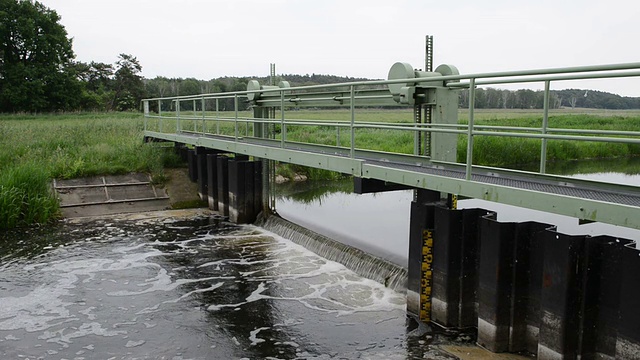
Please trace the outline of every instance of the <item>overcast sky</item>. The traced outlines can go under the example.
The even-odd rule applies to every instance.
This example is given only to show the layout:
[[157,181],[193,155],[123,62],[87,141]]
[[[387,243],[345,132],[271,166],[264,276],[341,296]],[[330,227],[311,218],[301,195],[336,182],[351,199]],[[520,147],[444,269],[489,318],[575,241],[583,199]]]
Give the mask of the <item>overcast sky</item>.
[[[78,61],[114,63],[120,53],[133,54],[141,62],[144,76],[189,77],[208,79],[224,76],[268,76],[270,63],[275,63],[277,74],[325,74],[372,78],[386,78],[389,68],[397,61],[408,62],[416,68],[424,68],[425,35],[434,35],[434,67],[444,63],[453,64],[463,73],[471,73],[634,62],[640,62],[640,25],[640,2],[636,0],[455,0],[225,0],[39,0],[48,7],[57,11],[71,38]],[[640,78],[621,80],[599,80],[595,82],[554,83],[551,88],[588,88],[640,97]]]

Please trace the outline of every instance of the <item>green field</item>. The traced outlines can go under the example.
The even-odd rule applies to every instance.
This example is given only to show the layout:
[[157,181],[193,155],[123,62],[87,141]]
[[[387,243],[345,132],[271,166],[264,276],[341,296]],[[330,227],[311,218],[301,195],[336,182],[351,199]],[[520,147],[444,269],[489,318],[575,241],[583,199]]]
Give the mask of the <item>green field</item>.
[[[530,169],[532,164],[539,164],[541,143],[540,139],[512,138],[485,135],[474,137],[473,163],[477,165],[496,166],[524,169]],[[351,113],[347,110],[301,110],[285,112],[287,122],[300,122],[300,125],[286,125],[286,140],[291,141],[346,147],[350,147],[351,135],[349,128],[327,125],[306,125],[305,122],[316,120],[333,121],[348,125]],[[549,127],[559,129],[584,129],[597,130],[640,131],[640,110],[554,109],[549,113]],[[640,155],[640,145],[618,143],[614,144],[590,141],[548,140],[547,161],[551,162],[579,159],[619,158]],[[379,129],[362,127],[355,130],[355,148],[409,154],[413,153],[413,132],[404,130]],[[482,109],[475,112],[475,124],[480,125],[542,128],[542,110]],[[410,125],[413,121],[411,109],[401,110],[357,109],[355,123],[380,123],[396,125]],[[226,135],[235,135],[234,112],[225,112],[218,115],[226,121],[181,120],[181,128],[201,132],[204,125],[206,132],[216,132]],[[252,136],[252,128],[241,120],[252,117],[250,112],[239,112],[238,136]],[[466,162],[467,141],[466,135],[459,135],[457,154],[457,162]],[[165,131],[173,131],[177,125],[174,120],[164,119],[162,126]],[[459,110],[459,124],[468,123],[468,110]],[[275,124],[276,139],[280,139],[283,133],[281,124]],[[280,119],[281,114],[276,111],[276,119]],[[190,113],[180,113],[184,117],[189,117]],[[201,112],[190,116],[201,116]]]
[[0,116],[0,228],[8,228],[36,222],[44,222],[57,213],[58,201],[51,196],[50,183],[53,178],[63,179],[103,174],[116,174],[138,171],[151,173],[161,180],[163,167],[167,164],[177,163],[177,159],[171,152],[156,146],[142,143],[143,117],[136,113],[112,113],[108,114],[30,115],[10,115]]
[[[53,178],[62,179],[96,175],[136,172],[149,172],[157,182],[163,181],[163,167],[179,165],[179,158],[168,148],[142,142],[144,119],[140,113],[83,113],[55,115],[0,115],[0,229],[45,222],[57,214],[58,202],[51,194],[50,183]],[[310,120],[329,120],[346,123],[350,120],[349,110],[302,110],[286,112],[287,122],[299,120],[303,125],[286,125],[287,140],[349,147],[351,135],[347,127],[339,129],[333,125],[309,125]],[[540,139],[513,139],[489,136],[476,136],[474,143],[474,164],[526,168],[540,160]],[[588,129],[636,131],[640,130],[640,111],[570,110],[551,111],[549,125],[555,128],[584,128]],[[549,141],[548,161],[580,159],[627,158],[640,155],[640,146],[636,145],[557,141]],[[413,153],[413,132],[383,129],[360,128],[355,133],[356,147],[409,154]],[[476,125],[501,125],[531,127],[540,127],[542,120],[541,111],[523,110],[478,110],[475,115]],[[356,115],[356,123],[366,122],[398,124],[412,124],[411,110],[391,110],[359,109]],[[217,130],[228,135],[235,135],[236,127],[233,120],[224,122],[193,120],[182,122],[182,129],[212,132]],[[313,179],[336,176],[298,167],[280,169],[283,173],[306,172]],[[466,150],[466,138],[460,134],[458,148],[458,162],[464,162]],[[244,123],[238,123],[238,136],[252,135],[252,128]],[[162,129],[176,131],[176,122],[169,119],[162,119]],[[467,122],[467,110],[460,110],[459,123]],[[276,138],[280,138],[283,132],[279,123],[276,127]],[[250,112],[240,112],[240,118],[250,118]],[[231,118],[236,114],[227,112],[219,115]],[[159,126],[159,121],[152,120],[150,126]]]

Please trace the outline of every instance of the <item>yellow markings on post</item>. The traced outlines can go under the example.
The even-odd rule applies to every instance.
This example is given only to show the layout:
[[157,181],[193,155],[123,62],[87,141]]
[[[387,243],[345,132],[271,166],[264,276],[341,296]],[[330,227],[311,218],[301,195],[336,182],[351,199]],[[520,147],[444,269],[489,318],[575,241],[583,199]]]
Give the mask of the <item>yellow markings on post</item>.
[[457,204],[458,202],[458,196],[454,194],[449,194],[447,204],[449,208],[450,209],[454,210],[458,208]]
[[433,235],[432,230],[427,229],[422,232],[422,240],[423,244],[422,249],[421,274],[420,295],[420,320],[424,322],[431,322],[432,291],[433,271]]

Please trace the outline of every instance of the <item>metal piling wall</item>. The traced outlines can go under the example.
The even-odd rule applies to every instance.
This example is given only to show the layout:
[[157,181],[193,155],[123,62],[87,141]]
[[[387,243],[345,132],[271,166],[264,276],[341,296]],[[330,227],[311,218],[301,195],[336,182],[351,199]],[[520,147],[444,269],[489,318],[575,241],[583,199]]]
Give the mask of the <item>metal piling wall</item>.
[[[412,206],[412,217],[409,264],[409,290],[421,292],[416,282],[417,246],[414,239],[422,228],[433,230],[433,284],[430,320],[443,327],[459,329],[478,327],[478,344],[494,352],[525,352],[537,354],[538,359],[635,359],[640,350],[640,289],[640,253],[631,240],[605,236],[568,235],[557,232],[553,225],[534,222],[497,222],[495,213],[480,209],[451,210],[434,204],[418,204],[414,202]],[[422,304],[415,305],[408,294],[408,311],[415,312]]]

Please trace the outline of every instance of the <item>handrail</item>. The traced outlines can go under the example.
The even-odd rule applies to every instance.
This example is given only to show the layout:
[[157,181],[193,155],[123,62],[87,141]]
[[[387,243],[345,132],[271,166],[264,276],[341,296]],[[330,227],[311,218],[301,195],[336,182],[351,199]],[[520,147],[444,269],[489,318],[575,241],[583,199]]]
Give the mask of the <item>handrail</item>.
[[[467,140],[466,179],[471,182],[473,169],[473,144],[475,136],[492,136],[537,139],[541,140],[539,174],[546,174],[547,140],[587,141],[617,143],[640,144],[640,131],[573,129],[554,128],[549,126],[549,103],[550,85],[552,81],[630,77],[640,77],[640,63],[618,64],[481,73],[461,75],[433,76],[422,78],[362,81],[282,88],[269,86],[265,89],[144,99],[145,119],[145,131],[150,126],[149,119],[159,119],[160,131],[165,130],[163,120],[172,119],[176,121],[175,131],[180,133],[184,121],[199,121],[202,125],[201,135],[221,134],[221,122],[233,123],[233,137],[237,142],[241,137],[240,124],[247,124],[246,136],[249,132],[248,125],[252,123],[280,127],[281,135],[279,143],[282,148],[286,148],[288,128],[298,126],[327,126],[336,128],[336,147],[340,146],[340,129],[349,129],[349,139],[350,157],[353,158],[356,151],[356,134],[359,129],[371,129],[405,131],[413,133],[441,133],[465,135]],[[440,87],[452,91],[462,88],[469,88],[469,116],[467,124],[419,124],[412,122],[398,122],[370,121],[357,117],[356,107],[395,104],[396,107],[408,106],[391,102],[392,96],[385,87],[394,84],[404,84],[415,86],[426,82],[424,86],[429,87],[434,83],[441,83]],[[475,125],[475,91],[478,85],[487,85],[544,82],[544,98],[541,127]],[[284,115],[288,107],[300,106],[306,104],[321,107],[347,107],[349,112],[348,119],[309,120],[288,118]],[[280,108],[280,119],[242,116],[240,106],[249,103],[248,98],[256,98],[254,105]],[[220,100],[233,99],[233,116],[221,116]],[[162,103],[169,101],[176,107],[173,114],[161,109]],[[215,117],[206,111],[208,101],[215,101]],[[152,115],[149,111],[149,102],[157,102],[159,112]],[[181,110],[181,103],[192,102],[193,111]],[[213,120],[216,124],[215,131],[206,128]],[[255,97],[249,97],[250,94],[262,94]],[[199,102],[201,111],[196,111]]]
[[[143,101],[170,100],[178,99],[185,100],[199,99],[205,96],[205,99],[220,98],[233,98],[234,94],[241,95],[270,92],[323,89],[338,87],[347,87],[352,86],[356,87],[365,86],[428,82],[460,80],[473,78],[478,79],[524,76],[576,73],[607,72],[626,70],[640,69],[640,62],[626,63],[558,68],[553,68],[513,71],[495,72],[460,75],[436,76],[424,78],[413,78],[386,80],[375,80],[348,82],[303,86],[278,89],[266,89],[246,91],[215,93],[207,93],[203,94],[153,98],[144,99]],[[520,79],[513,82],[536,82],[562,80],[571,80],[593,78],[599,78],[593,73],[590,77],[584,77],[578,76],[574,78],[560,77],[555,77],[543,78],[532,80]],[[622,77],[629,76],[640,76],[640,70],[626,75],[617,75]],[[475,85],[500,84],[497,82],[487,81],[482,83],[478,83]],[[617,77],[612,75],[601,74],[600,78]],[[455,87],[462,86],[460,83],[453,83],[447,86]]]

